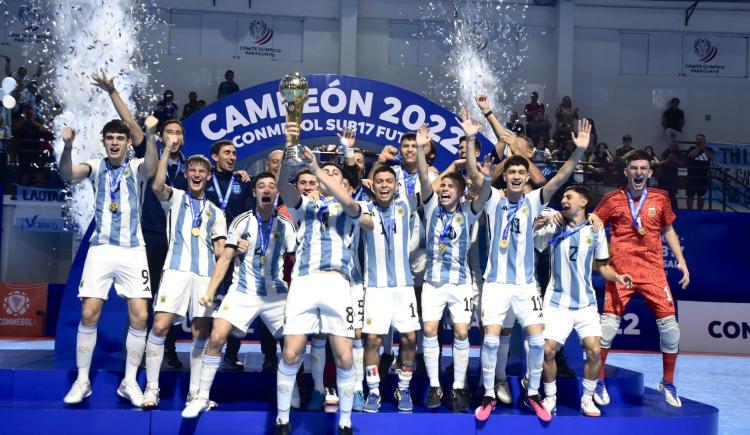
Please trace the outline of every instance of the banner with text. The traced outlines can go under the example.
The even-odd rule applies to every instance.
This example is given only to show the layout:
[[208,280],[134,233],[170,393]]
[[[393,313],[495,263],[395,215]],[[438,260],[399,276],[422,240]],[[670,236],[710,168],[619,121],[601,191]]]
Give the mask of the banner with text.
[[747,77],[747,46],[748,38],[741,36],[689,35],[683,35],[683,54],[682,58],[683,64],[683,74],[690,76],[719,77]]
[[745,189],[739,189],[733,186],[737,184],[733,182],[728,182],[726,187],[727,201],[730,203],[737,204],[746,207],[750,207],[750,195],[747,194],[750,189],[750,144],[709,143],[707,145],[713,149],[715,154],[714,165],[712,169],[713,175],[715,179],[713,183],[712,189],[714,189],[714,198],[721,197],[723,187],[720,181],[724,173],[736,179]]
[[44,329],[44,321],[47,309],[47,283],[0,283],[0,301],[2,301],[2,310],[0,314],[0,337],[38,337],[43,335]]
[[[398,145],[399,137],[405,132],[416,131],[424,122],[430,125],[434,141],[439,145],[435,166],[442,169],[453,160],[458,148],[459,140],[463,133],[455,114],[422,96],[402,88],[378,81],[356,77],[330,74],[306,75],[309,85],[309,97],[304,107],[301,137],[303,144],[306,138],[321,137],[335,138],[337,133],[345,127],[355,128],[358,139],[383,146],[390,144]],[[284,141],[284,130],[286,110],[278,91],[279,81],[275,80],[251,87],[217,101],[183,121],[187,140],[183,150],[186,154],[199,153],[207,154],[211,144],[219,140],[231,140],[236,145],[238,160],[261,151],[281,148]],[[480,134],[483,154],[492,151],[492,143]]]
[[750,355],[750,319],[748,315],[750,311],[750,304],[679,301],[678,306],[679,310],[681,335],[680,344],[680,350],[699,352],[715,352]]

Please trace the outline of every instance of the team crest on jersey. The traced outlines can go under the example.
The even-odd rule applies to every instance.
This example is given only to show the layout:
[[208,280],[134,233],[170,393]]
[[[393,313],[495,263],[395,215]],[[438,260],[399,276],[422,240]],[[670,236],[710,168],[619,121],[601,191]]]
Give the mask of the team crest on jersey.
[[365,322],[367,325],[371,325],[372,324],[372,320],[371,318],[367,318],[365,321]]
[[241,192],[241,186],[238,184],[234,184],[232,188],[233,195],[234,194],[240,194]]
[[160,303],[166,303],[167,297],[164,295],[163,294],[160,298]]
[[592,237],[588,237],[586,240],[586,242],[589,246],[590,245],[593,243],[593,239]]
[[656,215],[656,208],[654,207],[649,207],[648,210],[648,216],[651,217],[655,217]]
[[527,206],[523,206],[519,211],[519,212],[522,216],[526,216],[529,212],[529,210]]
[[130,168],[129,167],[124,170],[123,175],[125,177],[129,177],[131,174]]
[[211,218],[213,216],[211,211],[210,210],[206,210],[205,214],[207,218]]
[[228,311],[230,310],[230,306],[227,304],[222,303],[221,308],[222,311]]
[[461,225],[463,223],[463,219],[462,216],[458,215],[457,215],[455,219],[457,224]]
[[278,231],[274,231],[272,234],[272,240],[279,240],[280,238],[280,233]]

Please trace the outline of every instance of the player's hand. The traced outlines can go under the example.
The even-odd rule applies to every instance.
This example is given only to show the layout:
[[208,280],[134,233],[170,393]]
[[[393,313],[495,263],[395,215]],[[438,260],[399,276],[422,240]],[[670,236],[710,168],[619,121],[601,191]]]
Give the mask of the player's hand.
[[242,255],[247,253],[249,248],[249,242],[246,238],[242,238],[241,240],[240,238],[237,244],[237,252]]
[[416,133],[416,142],[418,146],[423,147],[429,143],[432,139],[432,135],[427,124],[425,122]]
[[309,147],[304,147],[304,154],[303,158],[307,161],[307,165],[315,175],[319,169],[316,156]]
[[309,200],[313,201],[311,202],[316,202],[320,201],[321,195],[319,190],[314,190],[316,191],[309,192],[307,196]]
[[382,150],[378,157],[378,161],[381,163],[385,163],[387,162],[397,160],[394,156],[398,153],[398,149],[391,145],[385,145]]
[[234,175],[240,178],[241,181],[246,183],[251,181],[251,177],[249,175],[246,170],[239,170],[234,172]]
[[103,90],[109,94],[113,93],[116,89],[114,85],[114,76],[108,78],[104,70],[100,70],[99,74],[95,73],[91,75],[92,85],[99,88]]
[[584,150],[588,147],[590,139],[591,125],[588,119],[582,119],[578,121],[578,134],[571,133],[572,138],[578,150]]
[[361,182],[362,186],[363,186],[368,189],[372,190],[373,183],[372,180],[368,179],[362,179]]
[[506,144],[510,145],[514,145],[515,144],[516,134],[511,131],[507,129],[503,129],[500,133],[499,138],[500,142]]
[[593,214],[589,214],[588,219],[589,223],[593,226],[593,231],[597,232],[601,231],[604,227],[603,223],[600,218],[596,215],[592,213]]
[[341,133],[338,133],[337,135],[341,144],[348,148],[353,148],[355,143],[356,135],[356,131],[352,128],[349,127],[342,129]]
[[494,157],[491,152],[485,155],[485,156],[480,166],[480,171],[484,177],[488,177],[493,175],[495,171],[495,166]]
[[550,223],[550,219],[549,217],[541,216],[542,215],[535,217],[533,224],[533,228],[534,232],[536,232],[540,230]]
[[153,134],[155,131],[159,121],[156,117],[152,116],[148,116],[145,121],[144,124],[148,133]]
[[482,93],[477,93],[475,97],[475,100],[482,113],[485,114],[491,110],[489,102],[489,98],[486,94]]
[[565,224],[564,218],[561,212],[556,212],[551,218],[552,223],[553,223],[557,226],[562,228]]
[[683,277],[680,279],[679,283],[682,288],[682,289],[686,289],[688,286],[690,282],[690,274],[687,265],[683,262],[679,262],[677,266],[678,270],[679,270],[683,273]]
[[471,118],[471,114],[468,108],[464,107],[460,111],[461,120],[460,124],[464,131],[467,140],[475,138],[478,133],[480,128],[480,124],[474,122]]
[[633,282],[632,277],[628,274],[621,274],[623,275],[618,274],[617,276],[616,274],[616,281],[620,284],[624,286],[629,289],[632,288]]
[[213,304],[214,299],[215,295],[209,292],[205,292],[199,299],[199,304],[204,307],[211,307]]
[[62,133],[62,139],[64,143],[64,145],[68,147],[72,147],[72,144],[75,137],[75,131],[70,127],[67,126],[63,128]]
[[464,169],[466,164],[466,159],[457,159],[452,162],[452,166],[453,165],[455,171],[459,171]]
[[[295,122],[288,122],[285,126],[285,133],[286,137],[293,136],[299,137],[300,133],[300,129],[298,124]],[[289,145],[289,143],[286,144]]]

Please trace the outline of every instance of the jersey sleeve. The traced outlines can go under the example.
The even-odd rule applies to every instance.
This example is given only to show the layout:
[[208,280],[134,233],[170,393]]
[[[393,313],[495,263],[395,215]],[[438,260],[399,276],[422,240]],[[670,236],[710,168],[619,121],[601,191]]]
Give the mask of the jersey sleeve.
[[469,225],[472,225],[477,222],[479,218],[483,212],[483,210],[479,210],[479,212],[475,213],[472,207],[472,202],[468,200],[461,205],[462,211]]
[[234,219],[227,232],[227,239],[225,243],[225,246],[236,248],[240,239],[242,238],[242,232],[244,229],[244,221],[248,217],[244,214]]
[[660,218],[661,222],[660,223],[663,228],[672,224],[676,220],[676,216],[671,206],[671,203],[669,199],[665,194],[660,199],[662,211]]
[[160,201],[160,205],[165,213],[169,211],[175,203],[182,203],[184,200],[183,195],[184,197],[185,192],[179,189],[175,188],[171,188],[171,194],[166,201]]
[[140,158],[132,159],[128,164],[131,170],[135,176],[137,181],[140,183],[144,183],[148,181],[148,177],[142,174],[139,169],[144,163],[146,159]]
[[490,195],[488,199],[485,203],[483,208],[485,212],[489,215],[495,210],[501,198],[501,195],[499,190],[493,187],[492,187],[490,191]]
[[601,229],[597,234],[596,241],[595,254],[594,258],[598,261],[607,261],[609,258],[609,252],[607,239],[605,229]]
[[310,199],[302,195],[299,204],[299,208],[294,206],[298,204],[291,205],[287,205],[287,210],[293,219],[298,223],[304,220],[305,212],[310,205],[314,204]]
[[219,212],[221,211],[217,209],[213,211],[216,213],[216,219],[211,230],[211,239],[214,241],[228,237],[227,236],[226,219],[223,213]]
[[103,159],[99,158],[87,160],[84,164],[89,165],[90,171],[87,178],[94,183],[94,187],[96,188],[95,179],[99,171]]
[[286,253],[293,254],[296,250],[297,241],[296,236],[296,227],[293,223],[282,218],[281,221],[285,227],[285,231],[284,250]]
[[614,197],[608,196],[599,203],[593,213],[600,218],[605,227],[608,224],[611,218],[613,209],[615,204]]
[[[531,216],[535,217],[540,215],[545,208],[548,202],[549,202],[549,198],[542,198],[542,194],[543,188],[539,188],[532,191],[527,194],[527,198],[529,202],[531,210]],[[543,204],[542,200],[546,201]]]
[[426,222],[434,214],[436,210],[439,206],[439,201],[438,197],[437,192],[434,192],[430,199],[424,203],[424,214]]

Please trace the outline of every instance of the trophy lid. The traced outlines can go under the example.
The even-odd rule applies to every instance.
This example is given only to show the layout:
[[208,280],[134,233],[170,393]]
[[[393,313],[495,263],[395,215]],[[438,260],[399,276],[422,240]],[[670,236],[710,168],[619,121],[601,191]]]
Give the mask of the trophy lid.
[[279,91],[286,102],[294,102],[300,100],[306,100],[308,96],[308,91],[309,87],[306,78],[298,72],[285,75],[283,79],[280,82],[279,87]]

